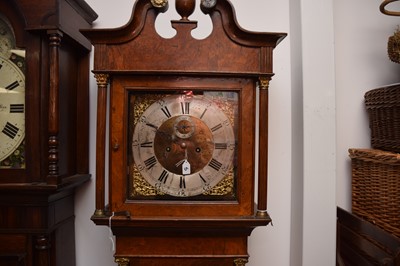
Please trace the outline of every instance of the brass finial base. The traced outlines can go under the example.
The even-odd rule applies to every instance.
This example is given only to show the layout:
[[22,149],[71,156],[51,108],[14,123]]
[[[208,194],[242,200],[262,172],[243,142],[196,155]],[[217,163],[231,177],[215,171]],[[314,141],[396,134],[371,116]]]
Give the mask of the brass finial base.
[[264,218],[268,218],[270,217],[267,211],[265,210],[257,210],[256,215],[256,217]]
[[105,215],[105,214],[104,210],[98,209],[96,209],[93,216],[96,217],[104,217]]

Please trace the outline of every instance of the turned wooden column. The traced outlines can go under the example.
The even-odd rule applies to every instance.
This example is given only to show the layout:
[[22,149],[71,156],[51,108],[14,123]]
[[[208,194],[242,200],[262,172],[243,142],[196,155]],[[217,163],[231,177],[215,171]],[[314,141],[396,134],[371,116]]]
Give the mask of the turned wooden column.
[[59,170],[58,165],[59,157],[58,153],[59,141],[58,137],[59,129],[59,59],[59,49],[61,41],[62,35],[61,31],[53,30],[48,30],[49,38],[49,94],[48,111],[49,109],[48,118],[48,131],[49,135],[48,144],[48,170],[47,183],[54,185],[60,183],[59,176]]
[[51,252],[51,240],[49,236],[47,235],[38,235],[33,238],[34,244],[33,242],[34,248],[34,265],[47,266],[51,266],[51,260],[50,262]]

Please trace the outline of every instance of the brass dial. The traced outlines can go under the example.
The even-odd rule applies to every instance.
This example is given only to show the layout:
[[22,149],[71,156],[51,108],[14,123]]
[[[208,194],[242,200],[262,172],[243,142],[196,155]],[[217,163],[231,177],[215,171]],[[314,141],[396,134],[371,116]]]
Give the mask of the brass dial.
[[183,197],[199,195],[205,192],[222,180],[232,167],[235,147],[235,140],[234,131],[229,119],[221,109],[213,102],[211,98],[203,95],[188,95],[184,94],[168,96],[152,104],[144,111],[135,127],[132,142],[132,148],[134,161],[145,180],[159,191],[170,195]]

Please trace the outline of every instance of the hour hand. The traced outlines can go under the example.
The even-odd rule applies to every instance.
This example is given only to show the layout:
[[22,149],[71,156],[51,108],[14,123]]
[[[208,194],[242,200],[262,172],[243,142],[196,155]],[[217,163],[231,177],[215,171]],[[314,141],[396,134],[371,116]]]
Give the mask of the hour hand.
[[179,161],[174,165],[177,167],[178,167],[183,164],[183,162],[187,159],[183,159]]

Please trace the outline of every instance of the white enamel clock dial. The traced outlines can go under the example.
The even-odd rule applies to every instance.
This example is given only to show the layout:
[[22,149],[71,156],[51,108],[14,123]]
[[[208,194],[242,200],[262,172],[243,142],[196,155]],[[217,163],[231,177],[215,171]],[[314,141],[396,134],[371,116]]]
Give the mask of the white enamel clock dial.
[[21,70],[11,61],[0,54],[0,161],[4,160],[16,150],[23,140],[25,135],[25,77]]
[[134,161],[145,180],[159,191],[173,196],[184,197],[202,194],[214,186],[225,177],[232,167],[235,147],[235,140],[234,131],[228,118],[211,99],[203,95],[173,95],[164,98],[152,104],[144,111],[135,127],[132,142],[132,148]]

